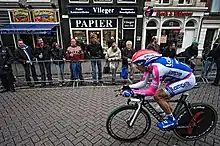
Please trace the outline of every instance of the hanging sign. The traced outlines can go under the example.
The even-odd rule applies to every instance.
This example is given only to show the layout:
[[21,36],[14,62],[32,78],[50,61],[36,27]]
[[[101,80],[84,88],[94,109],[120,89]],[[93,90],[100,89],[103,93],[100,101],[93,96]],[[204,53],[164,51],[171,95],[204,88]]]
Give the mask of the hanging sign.
[[28,10],[20,9],[16,9],[12,11],[12,14],[13,22],[30,22],[30,18],[29,11]]
[[56,17],[56,11],[52,10],[46,10],[40,9],[42,10],[33,10],[33,14],[34,22],[57,22]]

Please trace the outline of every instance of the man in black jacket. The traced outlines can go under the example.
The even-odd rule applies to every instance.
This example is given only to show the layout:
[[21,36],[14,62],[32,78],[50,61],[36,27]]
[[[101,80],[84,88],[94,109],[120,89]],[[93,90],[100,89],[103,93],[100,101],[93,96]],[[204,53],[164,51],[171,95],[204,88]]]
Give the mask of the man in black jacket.
[[96,68],[96,63],[98,67],[98,79],[100,83],[104,82],[102,80],[102,69],[101,60],[97,60],[100,59],[104,58],[103,51],[101,44],[97,42],[97,36],[93,35],[91,38],[91,45],[90,43],[87,47],[87,52],[90,59],[94,59],[91,62],[92,67],[92,71],[93,83],[95,86],[97,83],[96,79],[97,81]]
[[33,62],[34,60],[34,56],[32,48],[28,47],[30,46],[25,45],[22,39],[19,39],[18,42],[18,48],[15,52],[15,57],[17,61],[23,65],[25,72],[25,76],[27,83],[30,87],[34,86],[31,82],[30,74],[30,70],[31,68],[32,76],[35,82],[39,81],[38,80],[36,72],[35,66]]
[[14,85],[14,77],[11,65],[13,63],[13,59],[14,59],[13,55],[10,49],[2,45],[2,42],[0,42],[0,76],[2,84],[4,88],[1,92],[1,93],[9,91],[15,92]]
[[163,53],[163,57],[175,58],[176,56],[176,46],[175,42],[173,42],[168,45],[170,46],[164,49],[162,55]]
[[[37,44],[34,52],[35,56],[39,62],[39,64],[41,75],[41,81],[42,79],[41,87],[46,86],[46,79],[45,72],[45,68],[46,68],[47,73],[47,77],[50,85],[53,85],[52,81],[51,66],[51,61],[50,63],[51,55],[51,50],[49,46],[45,44],[42,38],[38,38],[37,40]],[[44,69],[44,65],[45,67]]]
[[212,49],[211,54],[215,61],[217,67],[217,71],[215,79],[213,83],[212,84],[212,85],[217,86],[219,86],[220,76],[220,34],[217,40],[216,40],[213,46],[213,51]]

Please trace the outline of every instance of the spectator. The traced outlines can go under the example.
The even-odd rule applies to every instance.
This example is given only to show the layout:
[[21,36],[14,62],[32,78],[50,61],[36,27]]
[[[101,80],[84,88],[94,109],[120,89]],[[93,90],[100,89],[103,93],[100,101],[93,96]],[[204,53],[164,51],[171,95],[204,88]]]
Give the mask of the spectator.
[[14,59],[13,55],[11,51],[8,47],[3,46],[2,42],[0,40],[0,77],[2,84],[4,88],[1,92],[1,93],[10,91],[15,92],[14,85],[14,77],[11,65],[13,63],[13,59]]
[[102,69],[101,60],[97,60],[100,59],[102,59],[104,55],[103,56],[103,51],[102,47],[100,43],[98,43],[97,38],[96,34],[95,36],[94,34],[91,38],[91,45],[90,43],[87,47],[87,52],[90,59],[92,59],[91,63],[92,67],[92,71],[93,83],[95,85],[97,84],[97,80],[96,67],[97,64],[98,68],[98,77],[99,83],[103,83],[102,78]]
[[132,43],[131,41],[127,41],[126,43],[126,47],[122,49],[121,53],[122,55],[122,67],[126,66],[128,68],[129,72],[129,79],[132,80],[133,80],[134,69],[135,69],[133,64],[131,63],[131,59],[135,52],[135,49],[132,48]]
[[169,46],[170,47],[165,48],[163,52],[163,56],[165,57],[174,58],[176,57],[176,45],[173,41]]
[[193,41],[191,46],[190,46],[187,48],[186,49],[183,54],[183,57],[187,57],[185,59],[186,64],[188,64],[194,71],[195,65],[195,63],[191,61],[196,58],[197,58],[198,54],[198,48],[199,42],[195,41]]
[[39,62],[40,60],[39,64],[41,75],[41,82],[42,80],[41,87],[42,87],[46,86],[46,82],[45,69],[46,67],[48,82],[49,80],[49,85],[53,85],[52,81],[51,66],[51,61],[50,63],[51,55],[51,49],[48,45],[47,46],[44,42],[42,38],[38,38],[37,41],[36,47],[34,53],[35,51],[35,57],[36,57]]
[[220,35],[219,33],[218,38],[215,42],[213,47],[213,51],[212,49],[211,54],[215,61],[217,67],[217,71],[215,79],[213,83],[212,84],[212,85],[217,86],[219,86],[220,76]]
[[61,45],[55,42],[52,45],[52,51],[51,49],[52,55],[52,57],[54,61],[53,62],[55,65],[57,70],[59,82],[59,85],[60,87],[64,85],[64,68],[65,54],[64,50],[59,46]]
[[157,36],[153,36],[150,44],[148,44],[147,49],[155,51],[159,53],[160,53],[160,46],[158,44],[158,40]]
[[34,54],[32,48],[28,46],[25,44],[24,43],[22,39],[19,39],[17,43],[18,43],[18,48],[15,52],[15,56],[17,61],[23,65],[25,72],[25,76],[27,83],[30,87],[32,87],[35,85],[31,83],[30,72],[31,69],[32,76],[35,82],[38,82],[38,80],[36,72],[35,66],[33,61],[35,60]]
[[83,51],[80,46],[77,46],[76,41],[75,39],[71,39],[71,46],[68,47],[66,53],[66,59],[70,60],[71,62],[71,70],[73,73],[73,80],[78,80],[79,78],[79,76],[81,68],[81,64],[80,60],[84,59],[84,55]]
[[116,84],[115,81],[116,77],[116,73],[119,63],[121,59],[121,52],[116,43],[114,43],[116,42],[112,43],[112,47],[110,47],[107,51],[105,58],[110,62],[110,68],[112,72],[112,84]]

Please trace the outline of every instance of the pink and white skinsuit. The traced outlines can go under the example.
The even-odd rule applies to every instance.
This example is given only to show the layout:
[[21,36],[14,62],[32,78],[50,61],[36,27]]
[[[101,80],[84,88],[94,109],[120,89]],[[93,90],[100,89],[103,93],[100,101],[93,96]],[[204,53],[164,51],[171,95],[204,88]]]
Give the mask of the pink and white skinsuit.
[[[160,81],[162,80],[167,82],[166,86],[162,89],[171,97],[177,94],[182,93],[193,88],[196,84],[196,80],[191,68],[188,66],[174,59],[169,58],[165,57],[160,57],[160,58],[153,62],[152,65],[152,81],[149,88],[145,88],[147,84],[149,77],[150,73],[146,71],[143,76],[140,82],[128,86],[132,88],[134,93],[137,94],[148,96],[153,96],[160,85]],[[140,88],[144,88],[144,89],[140,89]]]

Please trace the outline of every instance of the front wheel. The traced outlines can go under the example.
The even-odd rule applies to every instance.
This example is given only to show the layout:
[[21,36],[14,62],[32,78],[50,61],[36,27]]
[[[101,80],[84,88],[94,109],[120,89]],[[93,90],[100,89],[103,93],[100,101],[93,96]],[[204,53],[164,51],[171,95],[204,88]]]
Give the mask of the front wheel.
[[183,108],[177,113],[176,118],[178,121],[178,125],[176,129],[174,129],[174,134],[175,132],[176,136],[183,140],[194,140],[199,139],[208,134],[215,128],[217,121],[218,118],[216,110],[211,106],[207,104],[203,103],[192,103],[191,106],[190,110],[193,116],[193,118],[186,109],[187,108]]
[[139,139],[145,135],[149,130],[150,129],[151,121],[149,114],[141,109],[140,110],[139,114],[138,114],[136,119],[132,126],[129,125],[130,121],[134,116],[134,113],[137,111],[138,107],[137,105],[123,105],[123,106],[116,108],[108,117],[106,124],[106,128],[108,133],[114,138],[118,140],[125,141],[131,141]]

